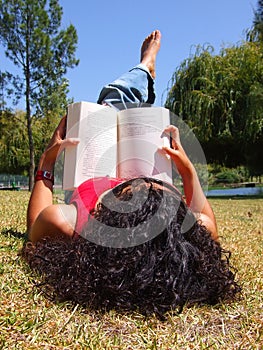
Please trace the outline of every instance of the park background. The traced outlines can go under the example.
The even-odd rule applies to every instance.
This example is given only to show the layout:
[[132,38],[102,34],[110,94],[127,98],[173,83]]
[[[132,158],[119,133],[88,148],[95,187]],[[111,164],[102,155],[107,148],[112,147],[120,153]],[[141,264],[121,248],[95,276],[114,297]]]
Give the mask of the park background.
[[[263,199],[259,197],[241,197],[215,198],[210,199],[217,218],[221,245],[232,252],[231,262],[237,271],[237,278],[243,289],[241,299],[231,304],[220,304],[213,307],[208,306],[185,308],[181,314],[168,314],[164,323],[154,317],[145,319],[140,313],[121,315],[113,311],[103,315],[66,302],[57,304],[47,299],[35,285],[40,280],[29,269],[18,255],[26,239],[26,209],[30,193],[26,191],[0,191],[0,283],[1,287],[0,302],[0,349],[199,349],[262,349],[263,311],[262,220]],[[71,23],[76,27],[78,38],[76,57],[80,59],[79,65],[65,73],[69,84],[68,99],[95,101],[101,87],[138,62],[141,40],[154,29],[159,28],[163,35],[162,46],[158,57],[156,86],[157,94],[157,106],[166,103],[167,91],[173,74],[185,59],[193,57],[197,46],[213,45],[215,55],[223,48],[239,47],[248,39],[247,31],[253,27],[254,13],[258,5],[262,6],[262,1],[226,0],[215,2],[206,0],[196,1],[145,1],[121,2],[69,1],[59,1],[64,11],[62,24],[65,28]],[[12,96],[7,96],[5,86],[1,84],[0,173],[6,170],[10,174],[28,174],[29,159],[24,98],[20,99],[16,106],[12,105]],[[55,107],[51,114],[31,115],[34,125],[34,133],[36,162],[55,125],[65,109],[67,99],[62,100],[60,108]],[[241,167],[227,168],[220,163],[216,176],[221,173],[222,186],[229,180],[239,182]],[[14,73],[19,71],[5,58],[2,46],[0,52],[1,57],[0,66],[1,73],[9,69]],[[57,193],[54,198],[55,202],[63,201],[62,193]],[[262,149],[257,148],[255,153],[262,154]],[[208,165],[213,172],[215,165]],[[260,181],[257,175],[252,181]]]

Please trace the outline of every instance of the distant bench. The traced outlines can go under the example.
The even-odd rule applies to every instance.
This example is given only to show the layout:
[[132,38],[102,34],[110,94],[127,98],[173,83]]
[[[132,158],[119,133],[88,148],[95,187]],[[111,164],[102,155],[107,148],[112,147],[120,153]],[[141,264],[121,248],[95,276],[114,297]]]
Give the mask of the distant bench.
[[248,187],[255,187],[256,185],[256,183],[254,182],[247,182],[243,183],[243,186]]
[[232,188],[237,188],[241,187],[252,188],[257,187],[255,186],[259,185],[259,182],[243,182],[241,183],[236,183],[231,185]]
[[4,190],[19,191],[20,190],[20,186],[15,186],[13,187],[0,187],[0,190]]

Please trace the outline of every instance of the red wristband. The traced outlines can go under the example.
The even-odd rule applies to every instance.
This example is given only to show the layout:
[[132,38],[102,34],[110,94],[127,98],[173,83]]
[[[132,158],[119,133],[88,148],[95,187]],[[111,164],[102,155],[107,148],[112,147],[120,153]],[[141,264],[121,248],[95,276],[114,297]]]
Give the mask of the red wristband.
[[48,180],[52,182],[53,185],[54,183],[54,177],[52,173],[48,171],[46,171],[38,170],[36,173],[35,178],[35,182],[41,180]]

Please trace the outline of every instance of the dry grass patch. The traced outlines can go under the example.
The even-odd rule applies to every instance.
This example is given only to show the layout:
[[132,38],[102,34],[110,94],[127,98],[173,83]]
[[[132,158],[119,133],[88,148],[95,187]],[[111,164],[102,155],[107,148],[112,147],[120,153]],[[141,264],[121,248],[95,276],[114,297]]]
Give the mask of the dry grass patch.
[[96,313],[67,303],[59,304],[52,303],[43,296],[39,290],[32,288],[34,284],[34,278],[27,267],[20,259],[17,254],[23,243],[26,221],[26,209],[29,196],[28,192],[8,192],[0,191],[1,206],[0,211],[1,232],[0,239],[0,278],[1,290],[0,301],[1,305],[0,318],[0,349],[136,349],[254,349],[263,349],[262,329],[263,311],[262,291],[263,287],[262,239],[263,233],[262,225],[263,199],[242,199],[238,200],[218,199],[211,200],[214,209],[217,216],[222,245],[232,251],[232,262],[238,269],[237,275],[243,287],[243,294],[242,299],[229,305],[224,304],[213,307],[208,306],[186,309],[179,315],[169,314],[165,322],[161,322],[154,317],[146,319],[139,314],[127,314],[121,315],[113,311],[105,314]]

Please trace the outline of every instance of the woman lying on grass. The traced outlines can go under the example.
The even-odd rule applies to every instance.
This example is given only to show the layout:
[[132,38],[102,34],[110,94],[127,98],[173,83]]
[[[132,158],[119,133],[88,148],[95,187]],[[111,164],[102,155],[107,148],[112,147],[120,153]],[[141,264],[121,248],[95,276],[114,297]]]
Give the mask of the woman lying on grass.
[[[234,276],[229,267],[228,256],[219,245],[215,217],[202,191],[195,170],[180,143],[178,130],[171,125],[167,130],[174,135],[173,147],[165,150],[173,159],[182,177],[186,201],[174,186],[149,178],[140,178],[127,181],[105,178],[90,180],[81,185],[75,192],[69,205],[52,205],[52,182],[44,178],[35,183],[28,209],[28,229],[30,242],[25,245],[22,254],[33,270],[39,272],[42,277],[41,288],[55,300],[62,301],[69,300],[96,309],[138,310],[145,314],[156,313],[159,317],[169,310],[180,309],[186,304],[201,303],[215,304],[223,300],[232,300],[240,289],[234,280]],[[59,146],[71,141],[60,138],[61,132],[64,128],[64,118],[55,133],[50,145],[42,156],[39,169],[50,169],[54,164]],[[81,202],[88,202],[88,210],[83,209]],[[86,188],[92,197],[84,198]],[[91,204],[95,202],[93,209]]]
[[[172,137],[172,145],[162,150],[170,156],[182,178],[185,200],[175,187],[155,179],[146,177],[131,179],[98,178],[89,180],[80,185],[73,194],[70,204],[52,204],[52,193],[53,183],[51,175],[59,152],[69,145],[73,146],[77,143],[71,139],[65,139],[65,128],[66,118],[63,117],[40,161],[35,184],[28,207],[28,232],[30,240],[23,249],[22,254],[32,269],[40,273],[42,279],[41,286],[47,295],[58,301],[70,300],[93,309],[128,311],[136,310],[147,315],[154,313],[161,317],[169,310],[181,310],[185,304],[190,305],[197,303],[215,304],[221,301],[232,300],[240,290],[229,267],[228,254],[220,246],[214,214],[203,192],[196,172],[181,144],[178,129],[172,125],[163,130]],[[144,42],[142,49],[142,62],[147,70],[139,69],[138,74],[146,74],[146,90],[153,87],[153,82],[149,83],[153,75],[153,61],[144,58],[155,57],[160,47],[160,32],[154,31]],[[136,91],[137,78],[132,83],[132,92]],[[139,89],[140,102],[147,101]],[[116,90],[113,95],[110,84],[109,94],[116,96]],[[122,100],[126,93],[121,90]]]

